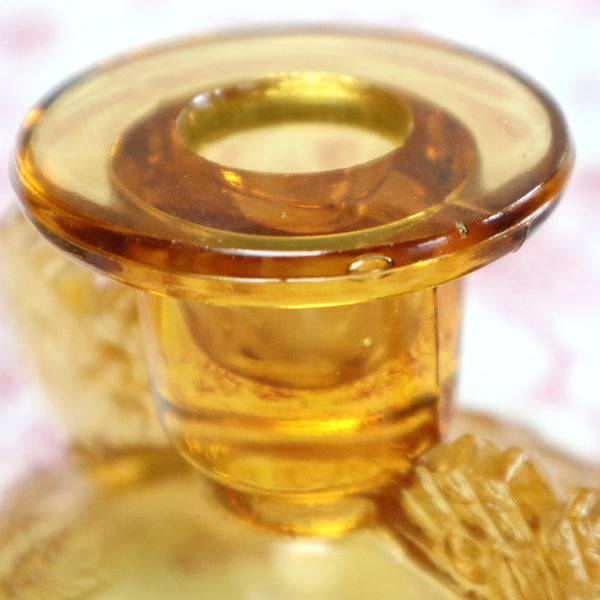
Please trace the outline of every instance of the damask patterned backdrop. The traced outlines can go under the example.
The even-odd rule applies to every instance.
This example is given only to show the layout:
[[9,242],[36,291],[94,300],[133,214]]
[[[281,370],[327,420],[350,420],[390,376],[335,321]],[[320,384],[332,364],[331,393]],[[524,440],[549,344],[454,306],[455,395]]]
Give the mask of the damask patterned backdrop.
[[[4,0],[0,6],[0,165],[7,165],[16,129],[29,106],[50,87],[79,69],[114,53],[165,38],[201,31],[269,23],[363,24],[426,32],[495,56],[528,74],[551,92],[562,107],[570,125],[577,151],[576,167],[562,204],[541,230],[518,252],[469,277],[463,338],[463,365],[459,398],[463,406],[478,409],[536,428],[540,434],[561,443],[574,453],[600,461],[600,395],[598,391],[600,320],[600,0],[447,0],[342,2],[310,0],[294,3],[265,1],[187,2],[183,0],[105,0],[101,2]],[[10,331],[10,316],[3,315],[0,333],[0,486],[5,486],[25,468],[51,463],[60,456],[64,445],[23,374]],[[14,203],[6,166],[0,167],[0,204],[5,211]]]

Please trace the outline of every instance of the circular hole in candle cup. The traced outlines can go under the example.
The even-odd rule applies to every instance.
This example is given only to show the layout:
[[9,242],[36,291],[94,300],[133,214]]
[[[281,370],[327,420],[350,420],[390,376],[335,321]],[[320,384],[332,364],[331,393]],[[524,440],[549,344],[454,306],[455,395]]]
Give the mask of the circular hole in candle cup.
[[348,223],[362,216],[366,202],[387,175],[392,165],[395,151],[403,145],[412,128],[411,111],[399,96],[381,88],[359,82],[348,76],[319,73],[304,73],[269,77],[222,87],[200,93],[184,106],[178,115],[176,127],[179,138],[187,148],[214,165],[217,178],[246,217],[270,228],[298,234],[320,234],[338,230],[341,223]]

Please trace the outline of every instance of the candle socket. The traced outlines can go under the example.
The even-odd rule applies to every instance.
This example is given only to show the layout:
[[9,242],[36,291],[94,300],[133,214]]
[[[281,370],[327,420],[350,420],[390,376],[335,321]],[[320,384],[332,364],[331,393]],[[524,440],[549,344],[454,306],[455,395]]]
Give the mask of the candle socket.
[[29,113],[19,137],[13,171],[15,186],[29,218],[56,247],[92,268],[137,289],[156,409],[168,435],[183,456],[218,483],[232,506],[266,524],[299,532],[338,533],[368,518],[362,500],[407,474],[417,457],[441,439],[454,393],[462,276],[517,248],[548,214],[559,197],[573,161],[563,117],[550,99],[532,84],[503,67],[447,45],[419,37],[319,30],[286,30],[200,39],[137,53],[103,64],[43,101]]
[[434,288],[346,305],[318,307],[223,306],[150,294],[140,294],[139,298],[158,413],[171,439],[188,460],[224,484],[244,492],[297,497],[331,497],[380,487],[409,468],[414,458],[440,439],[454,387],[458,327],[460,318],[459,283],[451,282]]

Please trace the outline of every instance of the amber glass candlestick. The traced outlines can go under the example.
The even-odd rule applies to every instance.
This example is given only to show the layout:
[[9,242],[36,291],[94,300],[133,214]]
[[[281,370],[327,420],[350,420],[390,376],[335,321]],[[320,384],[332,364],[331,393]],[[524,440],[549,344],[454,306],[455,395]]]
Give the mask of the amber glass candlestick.
[[[572,154],[564,122],[555,104],[533,84],[503,67],[448,45],[416,36],[320,30],[283,30],[202,38],[122,56],[82,75],[32,109],[24,123],[14,160],[13,181],[27,215],[50,242],[82,264],[139,290],[138,299],[156,411],[172,443],[186,459],[216,483],[220,499],[251,522],[275,530],[331,538],[383,517],[392,521],[385,531],[410,541],[418,537],[400,517],[411,497],[415,460],[441,440],[451,412],[457,368],[457,347],[460,318],[460,277],[517,248],[554,207],[571,169]],[[397,501],[404,485],[408,500]]]
[[[519,246],[551,208],[571,167],[563,119],[544,95],[505,70],[457,50],[422,39],[302,31],[201,40],[119,59],[83,76],[28,114],[15,159],[15,183],[28,214],[46,237],[79,260],[119,280],[142,289],[141,310],[158,413],[171,439],[187,459],[262,511],[273,501],[278,520],[288,500],[294,514],[299,500],[319,509],[333,501],[385,486],[407,470],[415,457],[439,440],[454,385],[459,304],[458,277]],[[272,44],[286,47],[281,57],[272,56]],[[339,48],[333,56],[326,50],[332,42]]]

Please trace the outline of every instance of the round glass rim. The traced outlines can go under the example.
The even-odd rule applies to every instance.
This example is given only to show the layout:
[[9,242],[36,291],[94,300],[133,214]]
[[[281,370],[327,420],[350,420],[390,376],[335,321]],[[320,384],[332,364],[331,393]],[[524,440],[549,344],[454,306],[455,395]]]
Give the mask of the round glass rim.
[[[134,234],[140,245],[175,253],[182,252],[190,255],[211,252],[232,257],[293,258],[318,260],[325,255],[349,252],[359,255],[378,253],[397,245],[402,247],[405,260],[394,259],[394,266],[390,270],[419,263],[426,267],[435,247],[435,256],[457,255],[463,252],[476,253],[499,236],[512,236],[516,241],[498,255],[506,253],[521,245],[532,225],[542,221],[560,196],[562,186],[572,168],[574,155],[564,117],[553,99],[537,84],[511,67],[485,55],[423,34],[398,30],[364,27],[330,27],[310,25],[234,29],[190,36],[122,53],[76,75],[45,96],[31,109],[22,126],[11,165],[11,179],[28,215],[44,235],[76,257],[96,255],[101,259],[116,256],[109,249],[93,247],[72,233],[68,225],[82,221],[123,241]],[[372,38],[422,45],[464,56],[502,71],[528,88],[548,113],[554,116],[558,135],[564,150],[551,177],[521,196],[515,198],[502,210],[468,224],[469,235],[463,239],[458,230],[405,240],[395,241],[392,233],[406,229],[404,220],[390,222],[363,229],[338,233],[309,235],[275,236],[243,233],[218,229],[177,219],[177,227],[185,230],[186,238],[176,244],[149,231],[146,237],[143,232],[113,224],[85,210],[85,201],[74,204],[64,201],[71,193],[65,189],[63,198],[43,194],[44,174],[35,168],[24,174],[30,136],[37,121],[62,93],[98,74],[117,68],[125,63],[196,45],[228,41],[241,41],[259,37],[285,35],[325,35]],[[318,267],[309,279],[350,276],[345,271],[320,273]],[[164,260],[153,262],[150,254],[144,266],[162,272]],[[189,276],[215,276],[227,280],[228,274],[188,272]],[[111,275],[111,269],[104,269],[85,257],[86,261]],[[450,268],[453,277],[465,274]],[[515,230],[525,230],[525,235],[515,235]],[[131,256],[115,257],[132,261]],[[258,277],[250,272],[249,279]]]

